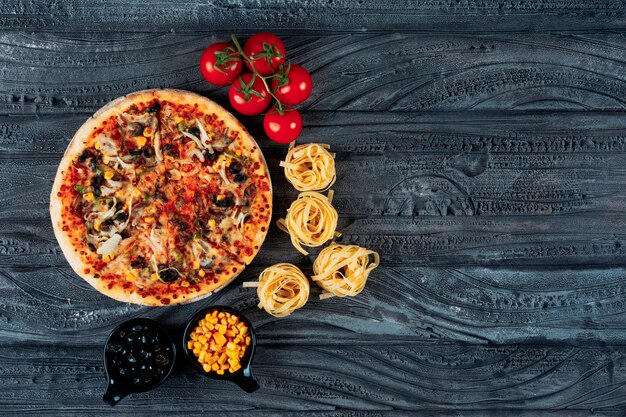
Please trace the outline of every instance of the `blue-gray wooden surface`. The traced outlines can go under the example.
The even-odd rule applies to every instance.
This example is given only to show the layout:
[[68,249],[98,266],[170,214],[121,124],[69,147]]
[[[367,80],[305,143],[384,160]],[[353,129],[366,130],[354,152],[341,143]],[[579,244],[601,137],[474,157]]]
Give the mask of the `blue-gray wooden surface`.
[[[602,416],[625,415],[626,405],[626,14],[623,0],[433,0],[402,3],[388,0],[228,1],[70,1],[0,0],[0,415],[46,416],[171,415],[403,416],[414,415]],[[202,48],[235,32],[243,37],[262,28],[283,36],[291,60],[311,70],[315,84],[312,97],[302,109],[305,125],[301,140],[329,142],[337,154],[336,200],[343,240],[376,249],[384,259],[359,298],[318,301],[316,288],[308,304],[290,318],[277,320],[256,309],[254,291],[241,289],[241,281],[254,279],[264,266],[289,260],[310,271],[311,259],[300,257],[283,234],[273,227],[259,256],[243,276],[212,299],[186,306],[154,309],[119,303],[98,294],[73,274],[54,239],[48,213],[48,195],[56,167],[69,140],[88,115],[113,98],[144,88],[173,87],[197,91],[227,106],[226,92],[204,83],[196,67]],[[195,310],[214,302],[242,309],[257,327],[259,347],[254,369],[263,389],[249,396],[231,384],[206,380],[181,366],[159,390],[127,398],[113,409],[100,401],[105,384],[101,353],[106,334],[119,322],[138,315],[158,319],[175,330]],[[259,118],[241,118],[263,146],[274,178],[276,214],[281,214],[296,194],[277,168],[286,148],[267,142]]]

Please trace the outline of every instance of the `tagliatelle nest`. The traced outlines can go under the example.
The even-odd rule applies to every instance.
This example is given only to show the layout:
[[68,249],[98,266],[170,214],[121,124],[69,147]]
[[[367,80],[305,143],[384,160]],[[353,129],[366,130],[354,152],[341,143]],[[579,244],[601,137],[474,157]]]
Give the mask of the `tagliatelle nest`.
[[284,167],[285,176],[290,183],[299,191],[324,191],[330,188],[334,184],[336,177],[334,155],[328,151],[329,145],[315,143],[299,145],[294,147],[292,143],[284,161],[280,161],[280,166]]
[[331,204],[333,193],[331,189],[327,197],[317,192],[304,192],[300,193],[297,199],[293,201],[285,217],[278,220],[277,225],[280,229],[290,234],[292,244],[302,254],[306,255],[309,253],[301,246],[317,247],[322,245],[335,236],[340,236],[336,231],[338,219],[338,213]]
[[[354,245],[348,245],[332,244],[320,252],[313,265],[315,275],[311,279],[325,291],[320,296],[320,300],[334,296],[342,297],[349,296],[355,296],[363,290],[370,272],[378,266],[380,262],[379,253]],[[374,257],[372,262],[370,257]]]
[[292,264],[286,263],[279,263],[267,268],[260,274],[258,282],[244,282],[243,287],[257,287],[257,293],[259,300],[258,308],[263,308],[266,312],[276,317],[285,317],[290,315],[294,311],[302,307],[307,301],[309,296],[310,286],[308,280],[299,268]]

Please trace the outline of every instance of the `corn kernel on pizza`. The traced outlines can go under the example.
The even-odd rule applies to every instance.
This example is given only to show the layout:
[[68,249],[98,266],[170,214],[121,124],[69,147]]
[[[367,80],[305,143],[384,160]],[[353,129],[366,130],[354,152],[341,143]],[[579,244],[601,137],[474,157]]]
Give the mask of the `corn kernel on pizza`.
[[211,100],[189,92],[178,90],[146,90],[117,99],[100,110],[78,130],[61,160],[51,193],[50,213],[56,238],[74,271],[100,292],[120,301],[159,306],[196,300],[221,288],[239,274],[254,258],[265,238],[272,211],[272,188],[265,160],[256,142],[233,116]]

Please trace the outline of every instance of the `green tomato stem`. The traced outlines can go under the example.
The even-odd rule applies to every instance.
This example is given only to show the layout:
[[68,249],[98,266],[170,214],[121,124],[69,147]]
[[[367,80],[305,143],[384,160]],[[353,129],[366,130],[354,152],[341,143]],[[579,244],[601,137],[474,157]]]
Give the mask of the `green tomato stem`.
[[245,54],[236,37],[233,33],[231,36],[231,38],[234,44],[237,49],[237,53],[247,61],[250,65],[253,71],[253,76],[259,77],[264,85],[267,91],[270,95],[276,102],[276,106],[277,110],[281,115],[284,114],[283,106],[279,99],[277,98],[271,90],[266,80],[273,78],[277,75],[275,74],[265,77],[258,73],[256,69],[252,60]]

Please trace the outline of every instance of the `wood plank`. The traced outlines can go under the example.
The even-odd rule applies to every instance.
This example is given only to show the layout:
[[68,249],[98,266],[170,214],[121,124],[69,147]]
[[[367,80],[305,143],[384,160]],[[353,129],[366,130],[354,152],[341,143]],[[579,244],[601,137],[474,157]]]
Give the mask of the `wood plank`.
[[460,2],[434,1],[409,1],[399,7],[396,2],[385,0],[334,0],[328,1],[316,0],[303,3],[280,0],[263,1],[241,0],[233,2],[211,1],[188,1],[179,4],[165,3],[154,0],[138,2],[113,1],[89,3],[79,1],[41,2],[30,0],[20,0],[0,3],[0,25],[10,29],[31,29],[39,31],[63,31],[72,30],[141,32],[156,31],[210,32],[240,30],[275,30],[279,29],[295,31],[310,30],[316,31],[331,30],[355,31],[368,30],[443,30],[447,32],[482,31],[544,30],[559,29],[570,31],[597,29],[618,29],[624,27],[624,6],[622,2],[609,0],[560,0],[556,1],[536,0],[524,2],[509,0],[472,0]]
[[[619,415],[625,401],[624,347],[609,346],[601,348],[552,347],[539,345],[485,347],[460,344],[398,343],[392,341],[386,344],[350,346],[317,346],[260,344],[253,368],[262,389],[253,395],[245,395],[234,385],[204,378],[181,366],[169,380],[155,391],[130,396],[113,409],[99,399],[105,387],[100,347],[45,349],[40,346],[21,347],[17,352],[13,347],[0,347],[0,407],[11,415],[108,415],[112,413],[140,413],[148,407],[159,414],[186,415],[208,410],[225,416],[256,415],[266,412],[270,415],[309,416],[396,416],[419,415],[478,415],[489,411],[511,415],[549,415],[541,411],[559,409],[568,415],[577,416],[592,409],[600,416]],[[194,400],[180,402],[181,397]]]
[[[335,33],[325,36],[318,34],[292,34],[284,37],[291,62],[302,64],[312,72],[315,88],[304,110],[329,111],[343,110],[358,111],[566,110],[623,110],[626,106],[626,40],[618,33],[591,33],[569,34],[560,33],[496,34],[469,34],[465,35],[410,33]],[[187,89],[206,94],[227,104],[226,89],[216,89],[204,81],[198,70],[198,60],[203,49],[213,41],[228,39],[228,34],[130,33],[89,33],[77,32],[61,34],[4,31],[0,36],[0,52],[4,65],[0,77],[0,114],[92,112],[114,98],[139,89],[171,87]]]

